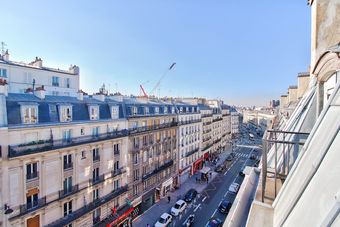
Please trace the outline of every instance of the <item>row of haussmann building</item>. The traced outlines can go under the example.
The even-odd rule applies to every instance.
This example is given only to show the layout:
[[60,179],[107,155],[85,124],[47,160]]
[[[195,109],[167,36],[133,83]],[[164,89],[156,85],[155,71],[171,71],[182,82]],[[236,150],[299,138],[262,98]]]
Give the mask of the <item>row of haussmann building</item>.
[[72,65],[68,71],[44,67],[40,58],[36,58],[33,62],[27,64],[10,61],[8,51],[0,55],[0,178],[1,182],[0,193],[0,226],[23,226],[27,227],[40,226],[123,226],[137,217],[203,167],[205,161],[215,154],[230,146],[233,137],[238,134],[239,117],[234,109],[220,101],[191,98],[169,99],[123,96],[119,94],[111,95],[101,92],[90,96],[79,90],[79,68]]

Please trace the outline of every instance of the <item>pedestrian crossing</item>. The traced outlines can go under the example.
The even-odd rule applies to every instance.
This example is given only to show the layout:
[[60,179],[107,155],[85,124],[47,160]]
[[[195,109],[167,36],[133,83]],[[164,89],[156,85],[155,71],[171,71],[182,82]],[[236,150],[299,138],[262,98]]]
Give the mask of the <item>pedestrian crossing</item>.
[[239,153],[235,153],[235,156],[241,158],[241,157],[245,158],[249,158],[250,156],[250,154]]

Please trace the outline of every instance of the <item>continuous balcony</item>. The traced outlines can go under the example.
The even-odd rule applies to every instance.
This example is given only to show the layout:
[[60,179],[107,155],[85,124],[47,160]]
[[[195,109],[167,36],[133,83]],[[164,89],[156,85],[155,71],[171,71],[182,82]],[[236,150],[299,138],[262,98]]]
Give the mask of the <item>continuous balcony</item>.
[[178,126],[178,122],[174,121],[173,122],[161,124],[157,125],[147,126],[140,127],[129,129],[129,134],[132,135],[140,133],[152,131],[162,129],[173,127],[174,127]]
[[27,214],[36,210],[46,205],[46,197],[43,197],[43,198],[36,200],[38,201],[33,201],[33,203],[32,204],[28,204],[20,205],[19,210],[20,208],[20,212],[18,216],[21,216]]
[[185,156],[185,157],[189,157],[189,156],[194,154],[198,152],[199,150],[199,148],[192,150],[186,153]]
[[62,140],[41,140],[36,142],[32,142],[25,144],[21,144],[17,145],[9,146],[9,152],[8,154],[9,158],[19,157],[20,156],[43,152],[69,147],[76,146],[84,144],[97,142],[128,136],[129,132],[128,130],[122,130],[118,131],[100,134],[93,136],[92,135],[86,136],[77,137],[66,140],[60,139]]
[[143,176],[142,179],[144,181],[148,179],[154,175],[155,175],[164,170],[172,166],[173,166],[174,162],[175,161],[171,160],[167,162],[163,164],[163,165],[156,169],[151,172],[150,173]]
[[216,122],[221,121],[224,119],[222,118],[217,118],[212,120],[214,121],[212,122]]
[[212,117],[214,115],[212,114],[203,114],[202,113],[201,118],[205,118]]
[[197,119],[193,120],[181,121],[178,122],[178,126],[184,125],[197,123],[201,122],[201,119]]
[[126,185],[116,190],[114,190],[110,193],[103,197],[90,203],[75,211],[65,217],[59,219],[54,222],[53,222],[46,226],[47,227],[56,227],[63,226],[67,225],[80,218],[86,214],[94,210],[104,204],[109,202],[113,199],[127,192],[128,190],[128,186]]
[[69,188],[67,188],[64,190],[60,190],[59,193],[59,199],[62,199],[74,194],[80,191],[79,189],[79,185],[77,185],[79,184],[75,185]]

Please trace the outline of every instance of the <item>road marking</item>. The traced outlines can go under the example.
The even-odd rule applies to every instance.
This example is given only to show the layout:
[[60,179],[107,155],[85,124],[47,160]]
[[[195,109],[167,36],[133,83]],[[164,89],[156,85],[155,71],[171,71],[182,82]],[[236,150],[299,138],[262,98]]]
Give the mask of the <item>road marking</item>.
[[212,216],[211,217],[211,218],[214,217],[217,211],[217,210],[216,208]]
[[194,210],[195,213],[199,208],[201,205],[200,203]]
[[208,197],[206,196],[205,196],[202,200],[203,203],[206,199]]
[[225,198],[227,196],[229,191],[227,191],[224,196]]

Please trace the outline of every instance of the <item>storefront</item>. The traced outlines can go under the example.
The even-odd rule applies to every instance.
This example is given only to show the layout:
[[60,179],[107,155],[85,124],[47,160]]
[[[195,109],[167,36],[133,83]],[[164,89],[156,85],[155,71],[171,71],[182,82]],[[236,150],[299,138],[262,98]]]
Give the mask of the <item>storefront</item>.
[[179,182],[180,184],[183,183],[189,178],[191,170],[191,165],[189,165],[183,169],[179,171]]
[[203,158],[206,162],[209,158],[209,152],[208,150],[205,154],[204,152]]
[[127,205],[125,205],[125,206],[118,210],[117,211],[114,207],[112,210],[112,217],[104,221],[104,222],[108,223],[106,225],[106,227],[131,227],[132,225],[132,216],[131,216],[134,210],[134,207],[131,207]]
[[161,192],[161,196],[164,197],[168,194],[167,193],[171,191],[173,184],[173,179],[172,177],[170,178],[164,182],[162,183]]
[[203,164],[204,160],[203,158],[199,158],[199,159],[195,161],[192,165],[192,174],[194,174],[199,170],[203,168]]
[[155,193],[156,189],[152,189],[142,196],[142,199],[141,212],[145,212],[147,210],[153,205],[155,204]]

